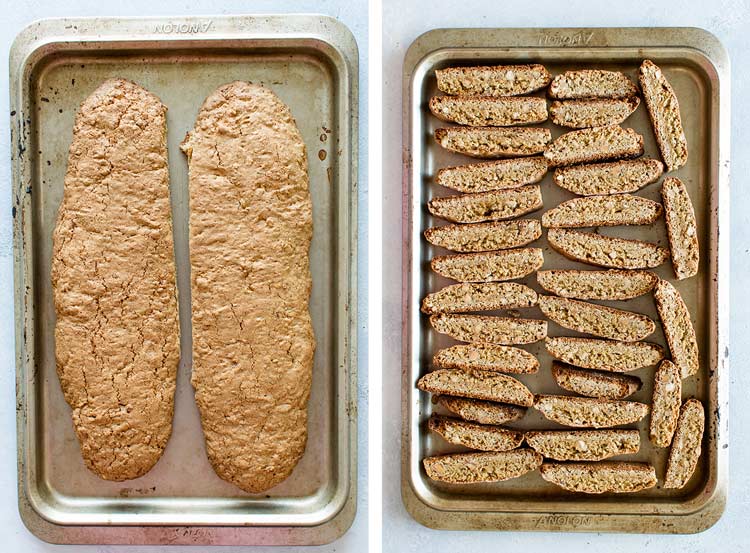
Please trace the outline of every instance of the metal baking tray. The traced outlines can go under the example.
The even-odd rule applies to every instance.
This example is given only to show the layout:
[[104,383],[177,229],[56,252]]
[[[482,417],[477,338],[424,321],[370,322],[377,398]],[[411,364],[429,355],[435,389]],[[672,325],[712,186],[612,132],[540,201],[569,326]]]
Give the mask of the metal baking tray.
[[[703,30],[684,28],[444,29],[425,33],[412,44],[405,58],[403,87],[404,159],[403,395],[402,494],[407,509],[421,524],[441,529],[467,529],[689,533],[704,530],[717,521],[725,506],[727,483],[728,286],[729,122],[729,63],[726,52],[716,38]],[[434,184],[433,176],[440,167],[473,162],[469,158],[438,148],[432,135],[435,128],[446,125],[430,115],[426,102],[437,92],[434,70],[448,66],[517,63],[542,63],[554,74],[577,68],[621,69],[637,81],[637,68],[646,57],[663,67],[679,99],[690,152],[688,164],[672,174],[685,181],[696,210],[702,258],[698,276],[677,284],[693,317],[703,361],[698,375],[685,381],[683,397],[697,396],[706,405],[707,423],[701,459],[695,475],[683,490],[662,490],[668,449],[652,448],[647,436],[648,417],[636,426],[641,430],[641,451],[621,459],[653,462],[660,482],[657,487],[635,494],[592,496],[568,493],[542,480],[538,471],[504,483],[456,486],[429,480],[420,464],[423,457],[460,450],[428,432],[425,422],[436,407],[431,404],[430,395],[417,390],[414,383],[429,369],[433,352],[456,342],[433,331],[419,310],[421,297],[450,283],[430,271],[429,259],[446,251],[431,246],[421,237],[425,228],[444,223],[430,216],[425,207],[430,197],[452,193]],[[542,342],[524,347],[539,357],[541,368],[537,374],[519,376],[535,393],[566,393],[555,385],[550,372],[551,359]],[[663,219],[651,226],[603,228],[603,234],[646,239],[668,244]],[[622,126],[632,127],[644,136],[646,156],[660,157],[644,104]],[[530,217],[540,218],[542,213],[573,195],[552,184],[550,172],[542,182],[544,208]],[[533,245],[544,249],[546,268],[594,268],[565,259],[548,246],[545,235]],[[626,302],[607,302],[611,305],[634,310],[658,319],[651,294]],[[524,419],[508,426],[523,429],[556,427],[531,409]],[[636,371],[645,384],[631,399],[651,403],[653,368]],[[660,184],[651,184],[638,194],[660,201]],[[670,262],[655,271],[675,283]],[[577,335],[551,323],[549,335]],[[544,318],[538,308],[519,311],[525,317]],[[667,346],[660,328],[648,339]],[[521,281],[541,291],[533,275]],[[565,131],[546,122],[555,137]]]
[[[313,544],[332,542],[349,528],[356,510],[356,209],[358,52],[354,37],[344,25],[325,15],[267,15],[230,17],[112,18],[42,20],[21,31],[10,52],[17,368],[18,487],[20,513],[29,530],[46,541],[62,543]],[[305,454],[289,479],[263,495],[249,495],[217,477],[208,462],[190,381],[191,343],[189,281],[187,233],[187,163],[178,147],[206,96],[221,84],[239,79],[269,85],[291,108],[307,145],[314,223],[311,259],[313,282],[311,310],[317,343],[308,424],[309,437]],[[131,79],[158,95],[168,108],[168,145],[180,307],[181,351],[172,437],[160,462],[143,478],[119,483],[102,481],[85,468],[55,370],[53,329],[55,317],[50,284],[51,234],[61,196],[74,117],[80,103],[104,80],[115,75]]]

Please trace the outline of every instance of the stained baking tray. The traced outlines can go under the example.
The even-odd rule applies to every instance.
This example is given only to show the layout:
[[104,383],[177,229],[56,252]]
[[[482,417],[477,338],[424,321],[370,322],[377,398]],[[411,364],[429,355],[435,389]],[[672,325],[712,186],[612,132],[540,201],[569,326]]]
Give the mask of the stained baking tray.
[[[356,510],[356,206],[358,53],[354,37],[344,25],[324,15],[271,15],[231,17],[44,20],[28,26],[15,39],[10,55],[17,361],[18,488],[20,513],[29,530],[46,541],[65,543],[307,544],[328,543],[347,531]],[[289,479],[262,495],[247,494],[217,477],[208,462],[190,381],[191,345],[187,217],[187,164],[177,146],[193,123],[204,98],[219,85],[238,79],[264,84],[274,90],[291,108],[307,146],[314,221],[311,261],[313,280],[311,310],[317,345],[309,413],[307,451]],[[146,476],[120,483],[102,481],[85,468],[55,370],[53,329],[55,319],[50,282],[51,234],[61,196],[74,117],[79,105],[106,77],[128,77],[158,95],[168,108],[168,143],[180,314],[182,360],[179,366],[173,432],[162,459]]]
[[[701,29],[684,28],[448,29],[430,31],[417,39],[409,49],[404,62],[403,97],[404,144],[403,216],[404,261],[403,294],[402,495],[407,509],[421,524],[442,529],[477,529],[691,533],[710,527],[723,513],[727,487],[727,386],[728,262],[729,144],[729,63],[726,52],[716,38]],[[430,370],[432,353],[455,342],[434,332],[419,308],[422,297],[451,282],[430,272],[429,259],[446,251],[429,245],[421,236],[425,228],[445,223],[430,216],[425,207],[431,197],[452,194],[433,183],[436,171],[441,167],[477,161],[439,148],[432,137],[435,128],[447,125],[431,116],[426,102],[437,92],[434,70],[449,66],[515,63],[542,63],[554,74],[577,68],[621,69],[637,82],[636,70],[645,57],[663,67],[679,98],[690,154],[688,164],[672,174],[684,180],[695,206],[702,257],[698,276],[676,283],[688,306],[695,324],[702,360],[699,374],[685,381],[683,397],[695,396],[705,403],[707,420],[703,451],[696,473],[684,490],[662,489],[668,450],[653,448],[648,439],[646,418],[639,425],[642,443],[640,453],[620,459],[652,462],[656,466],[659,486],[636,494],[592,496],[568,493],[542,480],[538,471],[504,483],[459,486],[430,481],[420,464],[423,457],[460,450],[428,432],[425,421],[436,408],[428,395],[415,388],[419,376]],[[536,393],[565,393],[556,386],[550,374],[551,359],[541,342],[524,348],[538,356],[541,366],[539,374],[519,376]],[[663,219],[651,226],[602,229],[603,234],[646,239],[668,246]],[[646,156],[660,157],[643,104],[622,126],[632,127],[645,137]],[[545,208],[530,216],[539,219],[542,213],[573,195],[552,184],[550,172],[541,183]],[[545,268],[594,268],[565,259],[548,246],[545,235],[532,245],[544,248]],[[651,294],[626,302],[607,302],[611,305],[638,311],[658,319]],[[508,426],[523,429],[556,427],[531,409],[524,419]],[[653,368],[636,371],[645,384],[631,399],[651,403]],[[660,201],[660,183],[645,188],[637,194]],[[667,262],[655,272],[674,283],[671,265]],[[577,335],[551,323],[549,335]],[[536,307],[515,314],[536,318],[544,318]],[[667,346],[661,328],[648,339]],[[521,281],[541,291],[533,275]],[[555,137],[564,131],[548,122]]]

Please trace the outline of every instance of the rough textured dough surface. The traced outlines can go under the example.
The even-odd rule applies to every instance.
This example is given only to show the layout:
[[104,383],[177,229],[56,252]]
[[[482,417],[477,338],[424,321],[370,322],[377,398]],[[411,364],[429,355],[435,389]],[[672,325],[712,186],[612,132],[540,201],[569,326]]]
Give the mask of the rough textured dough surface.
[[103,479],[119,481],[138,477],[146,473],[161,456],[171,433],[176,375],[179,353],[179,335],[166,145],[166,108],[157,97],[132,82],[113,78],[103,83],[83,102],[76,117],[64,185],[64,194],[53,236],[52,281],[56,314],[55,339],[57,370],[87,467]]
[[544,479],[569,491],[594,494],[605,493],[630,493],[653,487],[657,484],[655,468],[647,463],[601,462],[592,463],[544,463],[541,468],[541,474]]
[[265,87],[238,81],[222,86],[208,96],[182,146],[189,159],[191,280],[193,335],[193,381],[210,461],[219,476],[248,492],[262,492],[288,477],[304,452],[307,436],[307,404],[310,391],[315,344],[308,305],[311,291],[309,249],[313,231],[305,146],[288,107]]

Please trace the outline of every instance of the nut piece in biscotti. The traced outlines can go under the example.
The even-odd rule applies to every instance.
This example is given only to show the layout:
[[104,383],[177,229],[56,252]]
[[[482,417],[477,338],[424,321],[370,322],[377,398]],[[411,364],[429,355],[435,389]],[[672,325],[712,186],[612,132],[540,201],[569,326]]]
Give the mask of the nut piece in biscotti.
[[514,127],[510,128],[494,127],[451,127],[436,129],[434,134],[437,142],[441,147],[454,152],[477,158],[496,158],[520,156],[528,156],[544,152],[551,139],[551,133],[549,129],[543,128],[532,128]]
[[315,344],[309,308],[311,288],[309,249],[312,236],[312,212],[305,145],[288,107],[269,88],[238,81],[221,86],[206,98],[195,123],[181,147],[188,157],[190,202],[190,244],[193,350],[192,380],[210,461],[218,476],[253,494],[271,488],[288,477],[304,453],[307,437],[307,405],[310,391]]
[[537,304],[537,293],[532,289],[524,285],[516,283],[461,283],[446,287],[425,297],[422,303],[422,312],[427,314],[442,313],[455,313],[481,311],[491,311],[499,309],[511,309],[531,307]]
[[474,223],[515,218],[540,209],[543,205],[540,185],[529,185],[520,188],[472,194],[466,194],[433,198],[429,201],[427,206],[430,213],[434,216],[442,218],[455,223]]
[[517,279],[529,275],[542,266],[544,261],[542,249],[536,248],[523,248],[517,249],[493,252],[439,256],[432,259],[431,264],[432,270],[444,277],[463,282],[493,282]]
[[521,418],[525,415],[527,408],[482,400],[481,400],[442,395],[437,397],[437,404],[466,420],[480,423],[498,425],[517,420]]
[[429,429],[439,435],[449,443],[466,447],[472,449],[484,451],[508,451],[518,448],[523,441],[524,433],[493,425],[484,425],[453,418],[433,414],[428,423]]
[[657,482],[655,469],[652,465],[645,463],[615,462],[590,462],[586,463],[544,463],[541,468],[542,478],[568,491],[593,494],[608,493],[631,493],[654,487]]
[[685,185],[678,178],[667,178],[663,180],[661,193],[664,204],[666,222],[672,257],[672,264],[676,277],[681,280],[693,276],[698,272],[699,264],[699,245],[697,233],[697,226],[693,207]]
[[660,345],[648,342],[625,342],[609,340],[571,337],[548,337],[545,342],[545,347],[554,358],[569,364],[584,368],[603,370],[613,372],[626,372],[654,365],[664,358],[664,351]]
[[645,404],[636,402],[572,396],[550,395],[540,395],[535,398],[533,406],[547,419],[565,426],[580,427],[605,428],[629,424],[639,421],[648,414],[649,406]]
[[86,466],[102,479],[120,481],[136,478],[148,472],[160,458],[171,434],[179,345],[179,336],[166,135],[166,108],[155,95],[125,79],[110,79],[101,84],[81,105],[74,124],[63,194],[53,235],[51,278],[56,316],[55,331],[56,366],[64,396],[72,411],[72,419]]
[[653,273],[649,271],[623,270],[611,269],[609,270],[546,270],[537,272],[537,281],[542,288],[561,297],[586,300],[623,300],[635,298],[651,291],[658,281],[658,277]]
[[537,64],[523,65],[478,66],[472,67],[452,67],[435,71],[438,89],[446,94],[455,95],[506,96],[513,96],[525,94],[544,88],[551,82],[551,76],[544,66]]
[[525,185],[538,183],[546,175],[548,168],[546,159],[542,156],[532,156],[532,157],[505,159],[443,168],[439,170],[436,176],[436,182],[440,185],[464,193],[473,193],[514,188]]
[[434,480],[454,484],[465,484],[487,482],[497,482],[519,477],[540,467],[542,463],[542,456],[530,449],[517,449],[512,451],[498,452],[486,452],[445,455],[425,458],[423,464],[428,477]]
[[588,128],[564,133],[546,147],[543,154],[551,166],[561,166],[617,159],[625,159],[638,157],[643,154],[643,137],[632,129],[625,129],[617,125]]
[[552,365],[551,371],[556,382],[563,389],[588,397],[595,397],[609,399],[624,399],[641,389],[643,383],[637,376],[586,369],[580,369],[554,361]]
[[598,461],[619,455],[634,454],[638,452],[640,447],[640,436],[638,430],[613,430],[559,430],[526,432],[525,439],[529,446],[545,457],[561,461]]
[[652,243],[606,236],[595,233],[574,231],[565,229],[549,229],[547,237],[551,247],[566,257],[573,260],[609,268],[626,269],[640,269],[657,267],[669,259],[669,250]]
[[572,166],[558,168],[554,171],[553,180],[557,185],[575,194],[585,196],[629,193],[634,192],[647,185],[657,181],[663,172],[663,164],[658,160],[647,158],[640,159]]
[[681,402],[681,376],[679,368],[669,360],[664,360],[655,372],[649,431],[650,441],[658,447],[668,447],[672,440],[677,424]]
[[680,116],[679,104],[674,91],[659,67],[649,60],[644,60],[639,71],[639,79],[645,101],[650,117],[655,136],[668,171],[672,171],[682,166],[687,162],[688,154],[686,139]]
[[517,220],[470,224],[453,224],[429,228],[423,234],[429,243],[454,251],[465,253],[486,252],[514,248],[526,245],[540,237],[542,232],[540,222],[535,219],[521,219]]
[[549,88],[550,97],[558,99],[607,98],[625,98],[637,95],[637,89],[634,83],[625,74],[616,71],[596,70],[575,70],[566,72],[554,78]]
[[687,484],[694,472],[701,453],[701,444],[703,437],[705,422],[705,412],[702,403],[695,399],[689,399],[682,405],[667,465],[667,469],[664,486],[666,488],[682,488]]
[[420,378],[417,384],[417,388],[430,393],[463,397],[529,407],[533,404],[534,397],[530,390],[519,381],[509,376],[489,371],[468,371],[447,369],[437,369]]
[[618,194],[610,196],[594,196],[571,199],[562,203],[543,214],[542,219],[542,226],[557,228],[575,228],[601,226],[640,225],[651,224],[661,216],[663,209],[659,203],[642,197],[628,194]]
[[539,363],[534,355],[520,348],[482,343],[469,344],[453,346],[439,351],[433,356],[433,365],[438,368],[459,369],[470,371],[481,370],[515,373],[536,373],[539,367]]
[[437,332],[448,335],[457,340],[467,342],[477,342],[501,345],[528,344],[543,340],[547,335],[547,322],[543,320],[474,315],[450,314],[438,314],[430,316],[430,323]]
[[521,97],[454,96],[437,96],[430,99],[429,108],[436,117],[444,121],[471,126],[509,126],[541,123],[547,120],[548,116],[545,98],[527,96]]
[[691,320],[691,316],[680,294],[672,284],[665,280],[660,280],[654,290],[654,296],[664,332],[670,351],[673,362],[679,367],[683,378],[693,375],[699,370],[699,352],[694,328]]
[[640,100],[636,97],[616,99],[605,98],[601,99],[588,99],[552,102],[549,113],[553,122],[558,125],[571,128],[582,128],[617,125],[625,121],[639,106]]

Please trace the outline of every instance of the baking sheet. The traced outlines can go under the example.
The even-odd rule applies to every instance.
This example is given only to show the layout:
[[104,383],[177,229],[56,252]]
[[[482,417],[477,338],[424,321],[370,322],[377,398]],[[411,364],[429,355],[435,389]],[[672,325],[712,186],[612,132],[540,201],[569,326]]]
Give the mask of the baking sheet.
[[[434,528],[654,532],[697,532],[713,524],[723,512],[726,490],[726,419],[727,381],[726,319],[720,308],[728,296],[728,268],[724,257],[726,236],[718,231],[727,224],[729,132],[728,61],[724,49],[713,36],[699,29],[446,29],[432,31],[418,38],[408,51],[404,66],[404,317],[402,491],[406,507],[419,522]],[[479,161],[441,149],[433,140],[434,129],[449,125],[431,116],[426,102],[438,93],[433,70],[450,66],[525,63],[543,63],[553,75],[572,69],[600,68],[624,71],[637,83],[637,67],[647,57],[663,68],[678,96],[690,153],[687,165],[667,176],[677,176],[685,182],[695,207],[702,258],[698,276],[676,283],[670,262],[654,271],[677,285],[694,320],[702,361],[698,375],[683,381],[683,397],[697,397],[706,405],[707,423],[702,455],[695,475],[683,490],[662,490],[668,449],[653,448],[647,434],[648,416],[635,427],[641,430],[641,448],[639,454],[614,458],[655,464],[660,485],[636,494],[589,496],[569,493],[543,480],[538,471],[510,481],[492,484],[454,485],[430,481],[420,464],[423,457],[465,450],[449,444],[425,428],[431,412],[442,412],[427,394],[415,388],[419,376],[431,370],[431,357],[437,350],[458,342],[431,329],[428,317],[419,313],[420,298],[453,282],[430,271],[429,259],[449,252],[426,243],[421,233],[430,226],[446,224],[428,213],[425,205],[430,198],[455,193],[434,183],[434,174],[442,167]],[[523,348],[538,356],[541,367],[536,375],[517,375],[535,393],[563,393],[550,374],[551,358],[541,342]],[[601,228],[601,234],[648,240],[668,246],[663,217],[652,226]],[[644,103],[624,124],[644,135],[646,156],[660,158]],[[545,208],[528,216],[539,219],[547,209],[576,196],[552,184],[551,171],[541,183]],[[596,268],[564,258],[548,246],[545,231],[541,239],[529,245],[544,248],[545,268]],[[654,300],[650,294],[625,302],[603,302],[611,306],[641,312],[658,321]],[[507,426],[524,430],[560,428],[530,408],[525,418]],[[653,368],[632,372],[644,381],[643,388],[628,399],[651,403]],[[660,180],[636,193],[660,202]],[[544,318],[537,307],[513,311],[517,317]],[[581,335],[549,322],[550,336]],[[666,346],[661,326],[647,339]],[[533,275],[519,281],[544,294]],[[555,138],[567,130],[547,122]]]
[[[341,535],[353,521],[356,493],[356,210],[357,48],[352,35],[341,23],[324,16],[295,15],[203,18],[47,20],[32,25],[20,33],[11,52],[11,117],[14,177],[13,200],[15,223],[19,476],[19,507],[26,526],[44,540],[69,543],[161,543],[264,544],[326,543]],[[220,85],[238,79],[266,85],[290,106],[307,147],[315,233],[310,250],[313,287],[310,306],[317,344],[309,409],[307,449],[289,479],[263,494],[248,494],[217,477],[209,464],[190,381],[191,345],[189,284],[187,162],[177,147],[194,121],[204,98]],[[156,94],[168,108],[168,141],[172,208],[180,308],[181,350],[172,436],[160,461],[144,477],[120,483],[103,481],[85,468],[54,366],[54,310],[50,280],[51,235],[61,197],[73,122],[79,105],[104,79],[117,76],[131,79]]]

